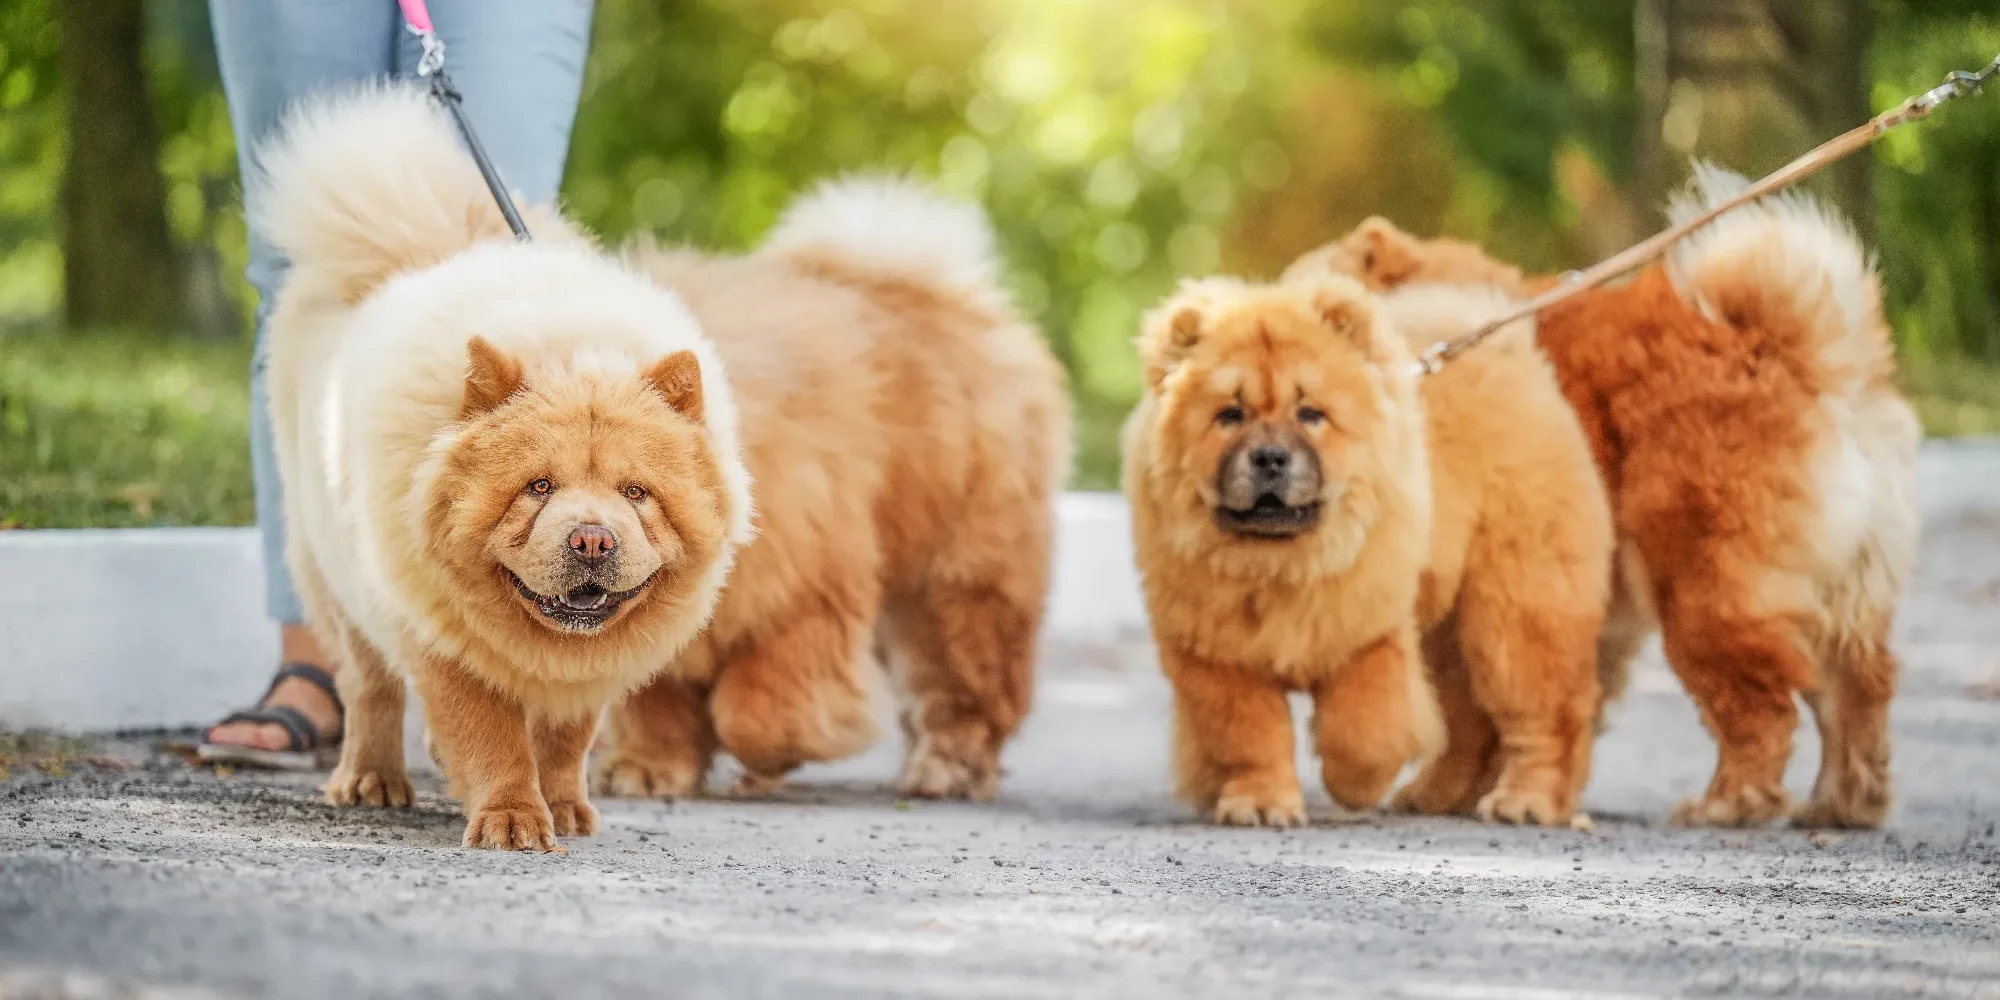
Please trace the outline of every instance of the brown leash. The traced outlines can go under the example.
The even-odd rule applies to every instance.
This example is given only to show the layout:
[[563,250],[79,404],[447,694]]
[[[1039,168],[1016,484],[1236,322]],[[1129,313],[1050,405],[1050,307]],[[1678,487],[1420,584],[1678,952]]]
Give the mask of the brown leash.
[[1462,337],[1432,344],[1413,365],[1413,373],[1422,376],[1437,374],[1450,360],[1484,342],[1503,327],[1637,269],[1663,256],[1672,245],[1732,209],[1794,184],[1829,165],[1864,148],[1891,129],[1929,116],[1937,107],[1953,99],[1975,93],[2000,70],[2000,56],[1978,72],[1953,71],[1942,84],[1826,142],[1756,182],[1735,197],[1580,272],[1570,272],[1561,283]]

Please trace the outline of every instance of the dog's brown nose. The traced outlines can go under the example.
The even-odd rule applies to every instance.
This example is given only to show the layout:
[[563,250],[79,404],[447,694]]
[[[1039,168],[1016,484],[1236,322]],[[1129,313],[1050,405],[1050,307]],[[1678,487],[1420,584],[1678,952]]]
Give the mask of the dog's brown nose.
[[1266,445],[1255,448],[1249,456],[1251,464],[1257,473],[1272,476],[1283,474],[1288,470],[1292,457],[1291,452],[1283,447]]
[[603,525],[587,524],[575,528],[569,538],[569,546],[574,556],[584,564],[595,566],[611,556],[616,546],[615,535]]

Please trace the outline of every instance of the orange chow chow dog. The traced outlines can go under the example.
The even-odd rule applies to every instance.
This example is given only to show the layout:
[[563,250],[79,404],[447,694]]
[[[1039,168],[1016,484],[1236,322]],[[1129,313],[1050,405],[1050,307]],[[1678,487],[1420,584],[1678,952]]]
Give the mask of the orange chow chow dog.
[[1598,698],[1594,655],[1605,604],[1612,537],[1609,515],[1582,433],[1522,322],[1429,379],[1410,371],[1417,351],[1499,314],[1508,300],[1490,289],[1421,289],[1377,299],[1351,278],[1328,276],[1276,286],[1213,278],[1189,283],[1148,317],[1140,342],[1147,391],[1125,429],[1125,490],[1132,504],[1137,552],[1159,656],[1174,690],[1177,787],[1183,798],[1221,823],[1288,825],[1304,820],[1287,692],[1308,691],[1315,701],[1312,728],[1327,792],[1348,809],[1376,805],[1408,762],[1426,763],[1396,798],[1402,808],[1467,812],[1511,822],[1558,823],[1572,818],[1588,769]]
[[665,666],[703,627],[749,523],[748,480],[738,450],[730,391],[716,354],[677,298],[598,252],[553,212],[531,212],[535,243],[516,243],[443,113],[420,89],[385,86],[301,109],[259,157],[266,168],[254,223],[293,263],[271,319],[270,403],[286,507],[288,560],[314,628],[335,652],[347,718],[341,759],[325,790],[336,804],[410,805],[402,732],[406,678],[420,691],[435,755],[467,810],[467,846],[551,850],[560,836],[594,834],[599,820],[585,793],[585,760],[602,710]]
[[987,799],[995,793],[1001,750],[1029,708],[1035,641],[1049,580],[1055,497],[1067,470],[1068,416],[1060,369],[1035,329],[1020,318],[1001,289],[993,238],[982,212],[903,182],[859,179],[829,184],[789,209],[762,248],[742,258],[641,248],[631,254],[636,266],[686,299],[724,360],[740,411],[746,459],[758,485],[757,536],[742,552],[707,632],[668,671],[613,713],[610,747],[597,764],[600,789],[619,795],[673,797],[697,792],[719,748],[743,765],[742,793],[767,789],[800,764],[844,758],[870,745],[878,729],[872,698],[881,650],[906,695],[904,794]]
[[[1718,763],[1706,792],[1675,809],[1677,822],[1720,825],[1760,825],[1788,811],[1783,779],[1797,722],[1792,695],[1801,692],[1817,721],[1824,749],[1811,800],[1792,815],[1801,825],[1870,827],[1882,824],[1890,804],[1887,711],[1898,669],[1889,644],[1891,620],[1914,555],[1919,520],[1913,497],[1919,423],[1893,385],[1893,356],[1876,278],[1851,227],[1808,197],[1792,193],[1739,208],[1696,233],[1628,284],[1585,292],[1539,315],[1540,340],[1588,433],[1621,536],[1615,596],[1601,655],[1606,676],[1619,679],[1640,642],[1657,627],[1667,654],[1718,744]],[[1456,241],[1415,239],[1376,219],[1292,265],[1294,276],[1352,273],[1378,289],[1473,281],[1517,292],[1549,286]],[[1704,166],[1673,216],[1686,219],[1742,189],[1743,178]]]

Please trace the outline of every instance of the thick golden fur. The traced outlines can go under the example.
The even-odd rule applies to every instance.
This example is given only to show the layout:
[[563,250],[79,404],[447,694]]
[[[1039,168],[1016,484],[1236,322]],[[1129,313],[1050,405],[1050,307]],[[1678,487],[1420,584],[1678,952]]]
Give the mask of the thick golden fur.
[[[1427,761],[1398,802],[1515,821],[1560,822],[1571,816],[1586,778],[1597,697],[1593,667],[1611,547],[1609,519],[1582,436],[1523,324],[1421,385],[1408,368],[1416,350],[1497,313],[1505,299],[1486,291],[1422,291],[1378,301],[1349,279],[1329,278],[1265,287],[1219,278],[1190,283],[1149,317],[1140,343],[1149,387],[1125,430],[1125,489],[1133,508],[1135,541],[1159,657],[1175,691],[1176,774],[1181,797],[1225,823],[1288,825],[1304,819],[1286,692],[1307,690],[1314,698],[1313,732],[1327,791],[1349,809],[1375,805],[1407,762]],[[1320,480],[1317,524],[1291,537],[1248,537],[1223,527],[1228,475],[1247,441],[1293,440]],[[1425,657],[1435,660],[1443,718],[1426,680]]]
[[737,545],[748,536],[749,496],[722,366],[683,306],[670,294],[599,254],[552,211],[532,214],[536,242],[515,244],[449,124],[420,90],[385,86],[301,109],[260,156],[265,172],[255,223],[293,262],[271,320],[271,413],[286,501],[288,558],[314,628],[335,652],[348,715],[342,758],[326,789],[336,804],[408,805],[401,726],[406,678],[420,688],[435,752],[466,807],[468,846],[552,850],[557,835],[593,834],[598,820],[584,793],[584,759],[602,709],[659,670],[692,639],[709,615]]
[[676,797],[697,792],[718,748],[744,765],[743,792],[767,788],[802,763],[836,759],[862,750],[877,736],[871,697],[879,640],[907,697],[902,721],[909,748],[900,788],[912,795],[984,798],[994,795],[1002,746],[1030,706],[1034,645],[1049,579],[1055,497],[1068,463],[1066,400],[1055,360],[1000,293],[988,226],[979,212],[899,182],[852,180],[827,185],[792,208],[763,248],[742,258],[640,248],[634,263],[685,298],[724,358],[740,408],[746,458],[759,484],[756,540],[742,550],[708,632],[666,673],[613,714],[612,747],[597,766],[601,789],[621,795]]
[[[1589,435],[1622,539],[1616,593],[1601,664],[1614,683],[1644,636],[1660,628],[1668,657],[1718,743],[1718,764],[1706,792],[1676,808],[1680,823],[1758,825],[1784,813],[1790,804],[1782,782],[1797,721],[1792,694],[1801,692],[1819,724],[1824,753],[1811,800],[1792,815],[1802,825],[1872,827],[1883,823],[1890,803],[1886,715],[1898,668],[1888,644],[1891,620],[1914,553],[1918,519],[1913,498],[1918,422],[1893,386],[1893,356],[1876,280],[1850,227],[1802,194],[1736,209],[1627,284],[1584,293],[1539,316],[1541,342]],[[1480,282],[1519,292],[1549,285],[1451,240],[1419,241],[1378,218],[1293,265],[1296,274],[1350,273],[1379,289],[1435,282]],[[1739,190],[1743,179],[1704,167],[1692,195],[1675,205],[1680,219]]]

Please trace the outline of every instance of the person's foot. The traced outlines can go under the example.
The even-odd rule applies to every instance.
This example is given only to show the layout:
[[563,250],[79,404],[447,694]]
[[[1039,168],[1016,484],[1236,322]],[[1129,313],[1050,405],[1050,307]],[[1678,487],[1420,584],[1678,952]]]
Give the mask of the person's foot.
[[[342,717],[339,705],[318,686],[302,678],[288,677],[279,681],[257,707],[285,706],[302,713],[318,734],[320,747],[329,745],[340,737]],[[208,743],[277,751],[292,749],[292,739],[285,727],[273,722],[238,721],[213,726],[205,736]],[[310,664],[332,672],[328,659],[309,629],[298,625],[281,626],[281,662]]]

